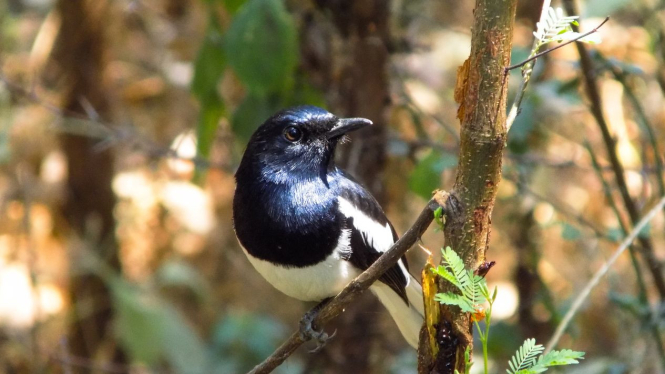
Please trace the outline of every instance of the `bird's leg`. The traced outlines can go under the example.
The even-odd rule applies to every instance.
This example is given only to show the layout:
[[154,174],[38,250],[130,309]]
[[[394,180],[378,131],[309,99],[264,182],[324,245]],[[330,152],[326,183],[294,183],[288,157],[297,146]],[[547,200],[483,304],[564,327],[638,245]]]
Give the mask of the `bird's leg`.
[[316,341],[318,346],[309,352],[311,353],[315,353],[323,348],[328,340],[335,336],[336,331],[331,334],[330,336],[322,330],[317,332],[314,328],[313,323],[319,312],[332,298],[327,298],[322,301],[304,315],[300,321],[300,325],[299,330],[301,338],[306,341],[312,339]]

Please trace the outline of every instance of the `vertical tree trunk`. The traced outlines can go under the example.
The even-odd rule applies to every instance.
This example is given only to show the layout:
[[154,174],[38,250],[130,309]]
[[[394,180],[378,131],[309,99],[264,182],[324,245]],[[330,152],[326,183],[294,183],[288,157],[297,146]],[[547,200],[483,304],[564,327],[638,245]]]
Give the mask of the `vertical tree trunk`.
[[[113,172],[113,156],[110,150],[94,149],[99,140],[84,136],[64,133],[61,138],[62,146],[67,158],[68,173],[67,182],[67,193],[63,211],[71,229],[71,234],[86,240],[86,250],[115,269],[120,269],[113,211],[116,200],[111,187]],[[85,103],[89,104],[102,120],[109,120],[110,106],[103,78],[105,41],[104,28],[109,4],[102,0],[59,0],[56,5],[62,19],[58,43],[54,55],[54,62],[58,65],[60,82],[64,85],[64,97],[63,106],[66,110],[86,114]],[[93,358],[103,340],[109,337],[108,329],[112,314],[109,291],[101,279],[94,274],[82,272],[81,266],[73,262],[70,289],[70,295],[75,310],[69,332],[68,346],[70,354],[78,357]]]
[[[389,54],[387,46],[389,41],[389,2],[384,0],[341,0],[337,1],[317,1],[318,5],[332,16],[336,31],[334,36],[322,29],[320,23],[310,21],[303,31],[304,47],[304,68],[316,84],[325,89],[333,112],[340,116],[370,118],[375,124],[355,134],[351,143],[342,147],[340,165],[361,181],[385,208],[386,202],[383,174],[386,160],[386,110],[389,103],[389,85],[387,71]],[[332,324],[331,328],[337,328],[336,338],[330,342],[324,354],[313,358],[315,367],[325,367],[327,372],[367,372],[371,370],[370,354],[375,335],[379,335],[377,316],[384,312],[374,297],[367,295]],[[340,50],[335,50],[329,38],[342,36]],[[324,36],[316,39],[315,34]]]
[[[464,261],[467,268],[476,269],[485,259],[491,228],[491,216],[501,175],[502,155],[506,139],[505,116],[507,87],[504,83],[504,67],[509,66],[516,0],[477,0],[474,11],[474,21],[470,56],[459,71],[455,98],[460,104],[458,115],[461,121],[460,152],[456,181],[448,201],[446,223],[444,230],[447,245],[453,248]],[[467,347],[472,348],[472,325],[468,313],[461,313],[458,307],[442,307],[440,326],[447,326],[446,322],[452,323],[452,336],[456,337],[447,342],[458,342],[452,347],[439,347],[440,356],[426,365],[419,365],[421,372],[426,368],[442,373],[465,372],[464,352]],[[449,285],[442,281],[438,288],[444,290],[451,290]],[[421,351],[428,346],[421,342]],[[450,355],[455,357],[454,364],[450,360]],[[455,354],[447,354],[453,350]]]
[[537,265],[541,257],[539,242],[535,239],[540,236],[540,229],[534,219],[532,207],[525,208],[520,206],[520,201],[513,199],[515,207],[511,209],[511,218],[515,225],[509,232],[513,246],[516,250],[517,264],[513,278],[517,288],[519,302],[517,311],[518,323],[523,337],[534,338],[538,341],[546,341],[551,335],[555,328],[550,321],[539,321],[534,315],[533,308],[539,300],[547,304],[550,299],[549,291],[545,286],[543,281],[538,272]]

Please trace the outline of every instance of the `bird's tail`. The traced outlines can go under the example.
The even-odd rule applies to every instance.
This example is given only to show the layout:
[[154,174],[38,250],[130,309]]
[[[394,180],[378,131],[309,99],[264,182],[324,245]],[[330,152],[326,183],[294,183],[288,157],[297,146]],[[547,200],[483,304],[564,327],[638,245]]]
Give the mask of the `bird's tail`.
[[392,288],[381,282],[375,282],[371,287],[372,292],[376,295],[389,312],[396,323],[400,331],[408,343],[417,350],[419,337],[419,333],[424,321],[424,308],[423,304],[422,287],[412,275],[406,288],[406,294],[409,301],[408,305]]

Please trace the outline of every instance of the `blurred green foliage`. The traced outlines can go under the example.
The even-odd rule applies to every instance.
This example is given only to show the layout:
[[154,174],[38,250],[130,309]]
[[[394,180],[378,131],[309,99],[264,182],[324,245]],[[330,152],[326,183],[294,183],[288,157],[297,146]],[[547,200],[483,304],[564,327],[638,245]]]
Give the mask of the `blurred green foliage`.
[[436,150],[430,150],[418,163],[412,172],[409,178],[409,187],[412,192],[425,199],[430,199],[433,191],[441,186],[441,175],[443,171],[457,166],[457,156],[452,154],[447,153]]
[[179,373],[205,373],[207,367],[206,346],[184,317],[174,307],[154,293],[143,290],[118,278],[109,283],[113,298],[113,304],[117,312],[116,329],[120,342],[134,360],[153,367],[162,360],[166,361]]
[[228,66],[233,71],[246,90],[245,98],[236,105],[230,116],[231,128],[239,143],[245,144],[253,132],[267,117],[285,107],[306,104],[324,106],[322,94],[309,85],[296,69],[299,58],[297,29],[294,21],[281,0],[227,0],[222,3],[233,17],[228,27],[224,32],[215,17],[211,16],[205,41],[200,50],[195,67],[195,75],[192,85],[192,89],[201,106],[197,135],[197,154],[207,159],[210,155],[210,151],[220,119],[228,114],[226,110],[228,105],[224,103],[217,90],[217,86]]

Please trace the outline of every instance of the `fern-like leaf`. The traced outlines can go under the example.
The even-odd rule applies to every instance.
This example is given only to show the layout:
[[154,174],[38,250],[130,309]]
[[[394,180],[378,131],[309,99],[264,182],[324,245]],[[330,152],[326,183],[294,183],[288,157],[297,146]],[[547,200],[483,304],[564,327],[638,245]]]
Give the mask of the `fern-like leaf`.
[[432,272],[443,278],[451,283],[457,287],[461,292],[461,286],[458,281],[456,277],[443,266],[439,265],[438,267],[434,268],[432,268]]
[[573,23],[577,22],[578,16],[564,16],[561,8],[554,9],[551,6],[537,25],[537,29],[534,33],[534,35],[541,45],[551,41],[555,37],[570,29]]
[[461,291],[461,295],[451,293],[443,295],[437,295],[436,300],[443,304],[459,306],[463,312],[476,312],[476,307],[484,303],[489,297],[486,281],[483,277],[476,275],[470,270],[466,269],[462,260],[449,246],[442,251],[443,265],[432,270],[437,274],[447,280],[454,285]]
[[[533,34],[537,41],[537,46],[532,53],[537,53],[539,48],[543,45],[550,42],[559,42],[571,40],[580,36],[580,34],[572,30],[572,25],[578,25],[578,16],[564,16],[562,8],[555,8],[550,7],[541,20],[537,24],[537,29]],[[592,34],[580,39],[580,41],[594,44],[600,42],[600,37],[596,34]]]
[[439,293],[435,295],[435,301],[436,301],[442,304],[449,305],[454,305],[459,307],[464,312],[473,313],[475,310],[473,306],[464,296],[448,292],[449,293]]
[[542,345],[536,343],[535,339],[526,339],[522,346],[518,349],[509,362],[510,369],[506,370],[508,374],[526,374],[528,369],[530,369],[537,364],[536,363],[537,356],[543,352],[544,348]]
[[442,252],[443,261],[443,265],[448,268],[457,280],[456,286],[464,293],[464,291],[473,286],[472,282],[461,258],[457,254],[456,252],[449,247],[446,247]]
[[559,351],[553,350],[544,355],[540,356],[536,363],[530,368],[533,373],[539,373],[545,371],[548,367],[564,365],[578,364],[580,359],[584,359],[584,352],[574,351],[568,349],[564,349]]

